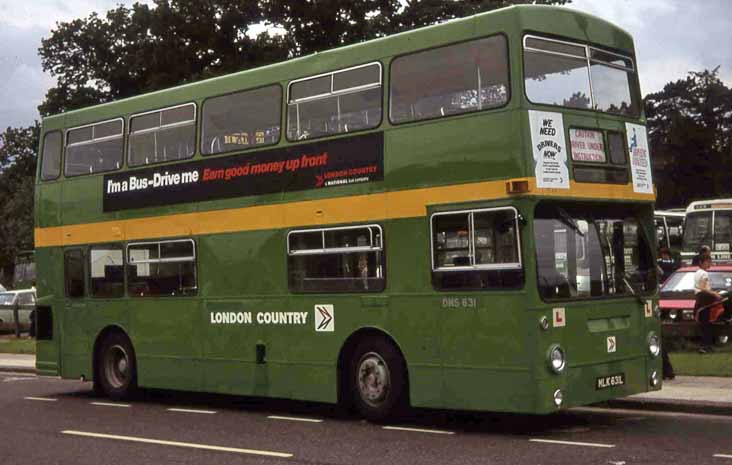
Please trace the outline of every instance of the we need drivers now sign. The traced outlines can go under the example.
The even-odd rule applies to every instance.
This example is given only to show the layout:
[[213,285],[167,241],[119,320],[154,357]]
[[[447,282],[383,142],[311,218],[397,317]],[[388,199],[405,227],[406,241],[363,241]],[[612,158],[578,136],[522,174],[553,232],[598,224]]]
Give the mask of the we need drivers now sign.
[[129,209],[291,191],[328,187],[383,180],[383,133],[379,132],[342,139],[305,144],[291,147],[221,157],[105,175],[104,179],[103,210],[107,212]]

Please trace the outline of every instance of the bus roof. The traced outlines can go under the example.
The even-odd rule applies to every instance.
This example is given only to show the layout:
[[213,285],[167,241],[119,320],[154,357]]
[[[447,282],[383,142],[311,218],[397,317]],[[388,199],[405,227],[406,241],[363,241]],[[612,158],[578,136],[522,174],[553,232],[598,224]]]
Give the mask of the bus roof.
[[689,204],[686,210],[687,214],[691,213],[695,211],[705,210],[726,209],[732,209],[732,198],[728,198],[726,199],[721,199],[705,200],[695,201]]
[[[258,67],[150,92],[49,116],[43,119],[43,130],[75,127],[125,114],[131,114],[145,108],[150,108],[188,101],[208,96],[225,94],[231,91],[255,87],[265,84],[305,77],[340,67],[345,56],[359,64],[420,49],[433,47],[461,40],[460,36],[469,33],[474,35],[476,29],[485,29],[487,35],[515,30],[555,33],[560,31],[564,37],[586,42],[609,43],[634,55],[632,36],[628,32],[601,18],[564,7],[540,5],[515,5],[499,9],[395,34]],[[156,99],[156,103],[150,107],[150,98]]]

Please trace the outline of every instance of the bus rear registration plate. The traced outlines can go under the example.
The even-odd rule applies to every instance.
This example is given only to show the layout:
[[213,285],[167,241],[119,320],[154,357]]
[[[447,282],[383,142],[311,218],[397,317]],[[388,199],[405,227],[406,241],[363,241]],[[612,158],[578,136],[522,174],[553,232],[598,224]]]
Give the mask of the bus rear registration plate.
[[600,377],[596,379],[596,389],[598,390],[613,387],[621,386],[625,384],[625,380],[624,373]]

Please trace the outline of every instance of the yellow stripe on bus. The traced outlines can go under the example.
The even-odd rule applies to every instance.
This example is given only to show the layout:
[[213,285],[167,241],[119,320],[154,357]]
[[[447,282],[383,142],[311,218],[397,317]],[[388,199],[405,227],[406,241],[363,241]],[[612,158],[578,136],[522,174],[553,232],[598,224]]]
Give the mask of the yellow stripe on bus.
[[[475,183],[425,188],[352,196],[200,212],[61,226],[35,229],[35,247],[46,247],[182,236],[189,236],[296,227],[319,226],[342,223],[349,223],[426,216],[428,206],[442,204],[508,198],[506,180]],[[655,194],[638,194],[629,185],[586,184],[571,182],[570,189],[536,189],[534,177],[511,180],[528,182],[529,191],[526,195],[556,196],[578,198],[654,201]]]

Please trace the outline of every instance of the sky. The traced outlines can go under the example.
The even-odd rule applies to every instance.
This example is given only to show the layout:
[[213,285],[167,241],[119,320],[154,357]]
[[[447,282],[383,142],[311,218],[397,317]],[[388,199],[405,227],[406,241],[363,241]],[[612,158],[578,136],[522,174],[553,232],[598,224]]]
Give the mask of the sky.
[[[596,15],[620,26],[633,35],[635,41],[642,94],[660,91],[665,83],[684,78],[689,71],[720,66],[720,75],[727,84],[732,86],[732,0],[574,0],[569,7]],[[43,38],[48,36],[56,23],[87,16],[94,11],[102,14],[120,4],[130,5],[135,2],[128,0],[0,0],[0,131],[9,126],[28,126],[39,117],[37,110],[47,91],[55,82],[54,78],[43,70],[37,52]],[[141,3],[153,3],[145,0]]]

